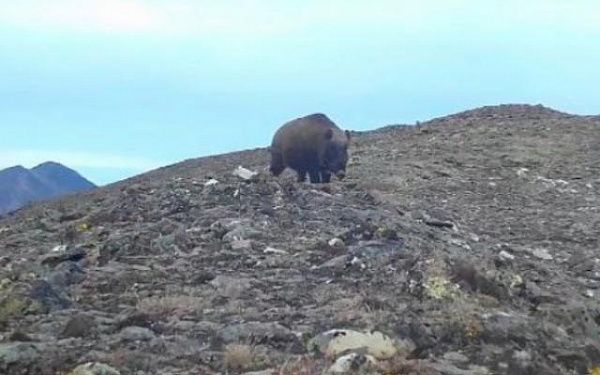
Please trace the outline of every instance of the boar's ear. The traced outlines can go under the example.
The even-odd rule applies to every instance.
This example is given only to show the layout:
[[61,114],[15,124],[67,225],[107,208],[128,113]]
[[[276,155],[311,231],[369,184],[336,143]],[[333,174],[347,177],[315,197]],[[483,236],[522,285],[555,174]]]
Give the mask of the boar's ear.
[[351,134],[349,130],[345,130],[345,133],[348,140],[352,139],[351,138]]
[[333,130],[329,128],[328,128],[325,133],[325,139],[327,140],[331,140],[333,136]]

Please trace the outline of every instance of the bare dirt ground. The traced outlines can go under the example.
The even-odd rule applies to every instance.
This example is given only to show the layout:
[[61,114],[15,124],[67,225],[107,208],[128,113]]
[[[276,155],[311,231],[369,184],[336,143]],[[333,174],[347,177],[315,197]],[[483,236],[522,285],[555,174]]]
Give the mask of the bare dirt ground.
[[[268,152],[259,149],[185,161],[88,193],[25,208],[0,221],[0,374],[205,374],[228,373],[289,374],[353,373],[481,375],[485,374],[600,374],[600,117],[567,115],[541,106],[509,105],[481,108],[411,126],[391,126],[354,135],[347,179],[326,185],[297,184],[291,171],[276,179],[267,175]],[[231,173],[239,165],[260,173],[248,181]]]

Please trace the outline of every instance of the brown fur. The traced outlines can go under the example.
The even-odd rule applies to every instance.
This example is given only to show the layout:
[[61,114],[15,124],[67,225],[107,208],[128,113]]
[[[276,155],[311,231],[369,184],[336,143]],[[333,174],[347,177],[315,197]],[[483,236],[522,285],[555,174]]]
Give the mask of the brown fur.
[[350,138],[349,132],[341,130],[324,114],[317,113],[290,121],[281,126],[275,134],[270,148],[271,156],[270,172],[276,177],[288,167],[297,172],[299,182],[305,181],[308,172],[311,183],[329,183],[332,172],[340,179],[344,178],[348,156],[347,149]]

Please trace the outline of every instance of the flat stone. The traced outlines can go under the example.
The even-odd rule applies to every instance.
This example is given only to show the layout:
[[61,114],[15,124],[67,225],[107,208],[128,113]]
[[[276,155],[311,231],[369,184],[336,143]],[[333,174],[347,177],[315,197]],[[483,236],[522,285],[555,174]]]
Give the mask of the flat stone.
[[134,326],[130,326],[122,329],[119,334],[122,340],[129,341],[149,341],[156,337],[153,331],[147,328]]
[[209,282],[209,284],[216,288],[218,294],[225,297],[234,298],[240,297],[245,291],[251,288],[251,279],[240,278],[236,278],[228,276],[223,275],[219,275]]
[[543,260],[551,260],[554,258],[553,257],[549,252],[547,249],[539,248],[531,250],[530,249],[531,254],[536,257]]

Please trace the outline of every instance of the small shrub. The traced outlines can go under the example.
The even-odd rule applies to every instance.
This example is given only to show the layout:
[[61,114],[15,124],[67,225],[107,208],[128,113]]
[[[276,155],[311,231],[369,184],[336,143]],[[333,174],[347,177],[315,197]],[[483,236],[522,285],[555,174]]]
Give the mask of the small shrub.
[[248,345],[238,344],[230,344],[225,347],[224,355],[223,360],[224,365],[228,370],[237,371],[243,371],[250,370],[255,368],[257,364],[256,356],[252,347]]
[[9,296],[5,299],[0,302],[0,327],[5,326],[11,319],[24,313],[28,306],[28,302],[24,299]]

